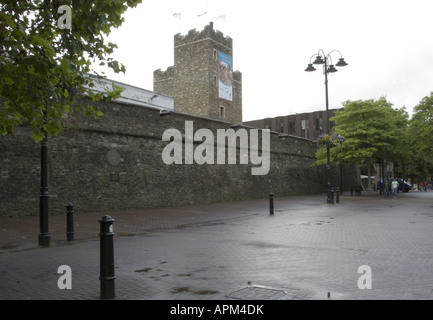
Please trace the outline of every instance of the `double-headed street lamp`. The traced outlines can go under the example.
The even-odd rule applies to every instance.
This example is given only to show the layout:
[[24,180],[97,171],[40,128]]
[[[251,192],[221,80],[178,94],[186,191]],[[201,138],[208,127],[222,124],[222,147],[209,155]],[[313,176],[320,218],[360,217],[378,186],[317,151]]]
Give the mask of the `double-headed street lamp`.
[[[344,60],[340,51],[334,50],[327,54],[325,54],[323,50],[320,49],[319,51],[311,56],[310,62],[304,71],[311,72],[316,70],[313,65],[324,65],[323,70],[325,77],[326,106],[326,132],[329,137],[330,133],[329,111],[328,90],[328,73],[334,73],[338,71],[334,66],[343,67],[348,65]],[[330,152],[329,139],[328,139],[326,144],[327,146],[327,203],[333,203],[333,196],[331,191],[330,172]],[[334,65],[332,62],[331,54],[335,52],[339,52],[340,56],[338,63]],[[311,63],[312,57],[316,57],[313,63]]]

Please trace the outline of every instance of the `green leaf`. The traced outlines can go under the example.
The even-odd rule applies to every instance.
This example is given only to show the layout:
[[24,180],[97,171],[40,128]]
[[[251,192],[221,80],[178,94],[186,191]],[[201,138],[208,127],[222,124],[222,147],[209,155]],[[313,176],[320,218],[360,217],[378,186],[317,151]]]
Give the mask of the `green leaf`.
[[37,35],[33,35],[32,37],[31,35],[31,39],[33,43],[44,47],[48,47],[52,44],[50,42],[43,38]]
[[3,18],[8,26],[14,29],[16,29],[17,26],[16,25],[10,16],[3,12],[0,12],[0,17]]
[[3,82],[8,85],[13,85],[14,82],[13,79],[9,78],[5,78],[4,77]]

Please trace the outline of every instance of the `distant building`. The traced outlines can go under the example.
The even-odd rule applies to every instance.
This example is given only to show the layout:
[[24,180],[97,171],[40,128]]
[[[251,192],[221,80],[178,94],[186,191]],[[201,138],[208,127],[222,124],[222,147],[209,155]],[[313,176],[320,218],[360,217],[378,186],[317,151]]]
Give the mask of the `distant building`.
[[[315,111],[315,112],[296,114],[255,120],[242,122],[245,125],[260,128],[291,135],[300,137],[312,140],[316,140],[318,136],[326,131],[326,111]],[[329,117],[332,117],[337,110],[342,110],[342,108],[338,109],[329,109]],[[331,128],[333,127],[333,123],[331,121]]]
[[174,111],[174,98],[160,94],[144,89],[112,80],[108,79],[99,79],[94,81],[94,87],[92,87],[92,91],[102,93],[113,88],[111,87],[114,85],[121,87],[123,90],[120,95],[116,102],[133,105],[147,107],[155,109],[163,110]]

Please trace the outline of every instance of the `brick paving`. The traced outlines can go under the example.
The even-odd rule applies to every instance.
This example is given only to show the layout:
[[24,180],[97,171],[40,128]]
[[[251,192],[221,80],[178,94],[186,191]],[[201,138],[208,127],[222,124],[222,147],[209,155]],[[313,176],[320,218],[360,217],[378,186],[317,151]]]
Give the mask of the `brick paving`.
[[[324,195],[280,198],[274,198],[275,215],[269,215],[268,199],[201,205],[177,208],[100,212],[74,212],[75,242],[66,243],[66,214],[50,215],[51,247],[38,247],[39,217],[0,218],[0,300],[94,300],[100,298],[99,263],[99,219],[107,214],[114,218],[115,282],[117,300],[268,300],[345,300],[349,299],[374,300],[418,300],[433,299],[433,191],[399,194],[398,199],[384,198],[378,195],[357,197],[348,195],[341,196],[339,204],[327,204]],[[72,289],[59,290],[57,269],[62,264],[72,268]],[[358,289],[358,280],[361,276],[357,269],[363,265],[370,266],[372,274],[372,289]]]

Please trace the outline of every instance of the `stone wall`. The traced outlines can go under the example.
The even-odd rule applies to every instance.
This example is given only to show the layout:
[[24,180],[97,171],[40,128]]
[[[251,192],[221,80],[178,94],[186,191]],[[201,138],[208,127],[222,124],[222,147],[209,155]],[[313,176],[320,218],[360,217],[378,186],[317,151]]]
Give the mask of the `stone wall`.
[[161,69],[155,70],[153,75],[154,79],[153,84],[154,85],[153,89],[155,93],[167,95],[173,97],[174,97],[174,66],[170,67],[168,67],[166,71],[161,71]]
[[[267,175],[257,176],[251,175],[252,164],[202,164],[165,164],[162,159],[162,152],[169,142],[162,141],[162,135],[168,128],[175,128],[184,134],[186,121],[193,121],[194,131],[205,127],[216,134],[216,129],[230,129],[230,123],[176,113],[161,118],[158,110],[138,106],[101,102],[92,104],[105,115],[97,120],[79,115],[67,119],[67,130],[49,140],[48,146],[49,162],[49,214],[64,213],[66,202],[73,202],[76,211],[146,208],[262,198],[268,197],[269,192],[273,192],[275,197],[293,195],[323,193],[326,182],[324,167],[312,166],[316,146],[309,140],[293,137],[278,138],[277,133],[271,133],[271,147],[270,170]],[[39,215],[40,161],[40,145],[33,141],[28,128],[19,126],[12,135],[0,136],[0,215]],[[346,180],[350,181],[355,175],[346,169]]]

